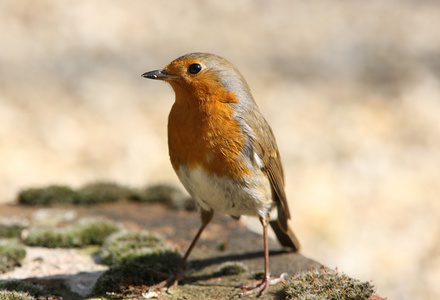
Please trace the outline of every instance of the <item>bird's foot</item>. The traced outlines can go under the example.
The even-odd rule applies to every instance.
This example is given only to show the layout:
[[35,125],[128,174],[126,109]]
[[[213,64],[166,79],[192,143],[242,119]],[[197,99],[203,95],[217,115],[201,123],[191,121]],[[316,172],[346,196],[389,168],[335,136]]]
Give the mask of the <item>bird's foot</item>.
[[173,287],[177,286],[179,280],[183,279],[181,272],[177,272],[171,275],[166,279],[156,284],[149,287],[148,289],[149,291],[158,290],[165,288],[167,289],[167,291],[173,288]]
[[259,283],[255,285],[239,286],[241,287],[238,287],[245,291],[238,293],[237,293],[232,296],[231,299],[237,296],[240,297],[246,296],[254,293],[258,293],[257,297],[261,296],[262,295],[267,291],[270,286],[270,285],[274,285],[280,282],[285,282],[285,278],[289,275],[287,273],[283,273],[277,278],[270,279],[270,277],[269,276],[265,276],[263,280]]

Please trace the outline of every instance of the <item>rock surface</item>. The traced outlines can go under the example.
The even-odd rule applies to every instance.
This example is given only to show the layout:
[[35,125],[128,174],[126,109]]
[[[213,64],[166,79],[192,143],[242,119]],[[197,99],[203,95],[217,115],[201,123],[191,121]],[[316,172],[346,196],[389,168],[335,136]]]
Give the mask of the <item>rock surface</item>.
[[[263,241],[262,236],[249,230],[243,223],[223,215],[215,215],[190,257],[186,279],[172,293],[192,299],[210,298],[216,293],[218,299],[230,297],[239,291],[235,286],[253,283],[252,274],[263,270]],[[129,201],[110,204],[104,204],[85,207],[78,206],[52,209],[57,214],[72,214],[79,218],[104,218],[115,221],[130,230],[147,230],[164,236],[169,244],[184,253],[200,224],[198,212],[192,211],[176,210],[160,204],[143,204]],[[27,247],[28,254],[22,266],[9,273],[1,274],[0,279],[15,279],[32,278],[40,283],[50,284],[51,280],[63,280],[71,291],[79,295],[78,299],[88,295],[98,277],[107,267],[98,263],[94,256],[82,249],[52,249]],[[304,256],[300,253],[291,253],[283,251],[276,241],[270,239],[270,270],[274,277],[286,272],[292,274],[315,268],[319,269],[321,264]],[[19,216],[32,224],[36,216],[41,215],[41,208],[36,208],[14,205],[0,205],[0,216]],[[220,276],[216,273],[224,262],[242,262],[250,271],[240,275]],[[282,283],[273,287],[262,299],[281,299]],[[50,215],[50,209],[45,208],[45,213]],[[161,297],[173,297],[168,294]],[[75,299],[74,295],[69,298]]]

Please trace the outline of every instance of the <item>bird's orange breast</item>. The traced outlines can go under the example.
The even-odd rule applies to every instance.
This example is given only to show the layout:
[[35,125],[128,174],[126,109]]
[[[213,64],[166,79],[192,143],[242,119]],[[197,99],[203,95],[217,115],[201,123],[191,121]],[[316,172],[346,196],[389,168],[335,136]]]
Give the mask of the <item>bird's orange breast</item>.
[[187,87],[181,87],[173,85],[176,95],[176,100],[169,115],[168,130],[169,154],[174,169],[178,171],[182,164],[187,168],[194,168],[201,167],[209,173],[219,176],[227,176],[234,178],[245,175],[249,173],[241,154],[245,144],[246,138],[237,120],[233,117],[234,109],[229,103],[238,103],[235,94],[214,86],[209,89],[211,91],[203,94],[196,94],[192,92],[201,90],[198,86],[193,90]]

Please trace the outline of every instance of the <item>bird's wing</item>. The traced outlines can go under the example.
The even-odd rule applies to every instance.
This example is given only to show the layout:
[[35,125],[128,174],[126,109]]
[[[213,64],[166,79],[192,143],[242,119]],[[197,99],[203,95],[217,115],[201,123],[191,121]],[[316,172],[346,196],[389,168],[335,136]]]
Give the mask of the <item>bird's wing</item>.
[[[254,121],[252,128],[256,136],[252,140],[253,149],[261,159],[263,163],[262,171],[265,173],[269,180],[272,188],[274,200],[277,204],[278,215],[277,220],[270,221],[270,224],[279,241],[283,247],[289,248],[293,251],[299,251],[300,247],[300,244],[290,224],[291,215],[289,209],[284,187],[284,173],[279,152],[274,135],[269,125],[258,111],[253,119],[254,120],[259,120],[258,122]],[[258,123],[258,128],[254,125]]]
[[282,229],[287,231],[287,221],[291,218],[287,200],[284,187],[284,173],[279,152],[273,132],[265,119],[258,111],[255,111],[249,115],[248,114],[247,123],[252,129],[255,136],[251,141],[254,150],[263,162],[262,170],[269,179],[278,209],[278,220]]

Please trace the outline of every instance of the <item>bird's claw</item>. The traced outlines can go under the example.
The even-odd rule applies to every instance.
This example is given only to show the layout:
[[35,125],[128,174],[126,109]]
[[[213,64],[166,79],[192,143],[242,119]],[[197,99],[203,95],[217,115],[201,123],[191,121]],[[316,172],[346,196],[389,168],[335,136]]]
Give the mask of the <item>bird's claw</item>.
[[287,273],[283,273],[277,278],[270,279],[270,277],[268,276],[264,278],[261,282],[255,285],[242,286],[238,287],[245,291],[238,293],[234,294],[231,298],[231,299],[235,297],[241,297],[249,295],[254,293],[258,293],[256,297],[260,297],[262,295],[269,289],[270,285],[274,285],[280,282],[285,282],[285,278],[289,275]]
[[167,288],[167,291],[178,285],[178,281],[182,279],[184,277],[178,272],[176,273],[171,275],[166,279],[156,284],[149,287],[148,289],[149,291],[158,290],[165,288]]

